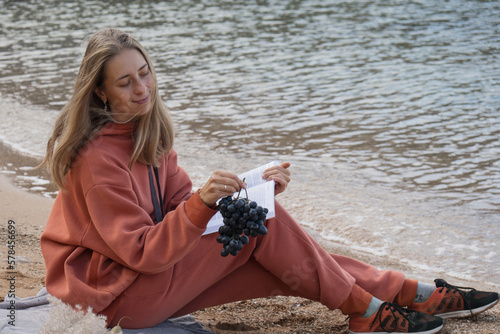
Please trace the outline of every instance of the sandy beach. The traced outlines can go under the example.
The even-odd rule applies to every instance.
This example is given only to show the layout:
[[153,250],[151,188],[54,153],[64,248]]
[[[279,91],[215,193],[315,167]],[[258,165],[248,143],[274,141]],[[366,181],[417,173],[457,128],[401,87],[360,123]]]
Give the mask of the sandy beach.
[[[193,313],[194,317],[207,328],[217,333],[348,333],[347,318],[338,311],[330,311],[318,303],[299,298],[275,297],[238,302],[207,309]],[[34,296],[44,285],[45,270],[39,243],[39,239],[44,227],[52,205],[53,199],[30,193],[20,189],[12,183],[12,179],[7,175],[0,175],[0,201],[1,205],[0,216],[0,242],[3,246],[0,251],[2,262],[0,266],[0,278],[3,282],[7,277],[7,243],[9,223],[15,226],[16,286],[16,295],[20,297]],[[448,320],[442,333],[487,333],[492,334],[500,332],[500,305],[478,316],[459,320]],[[0,288],[1,301],[8,291],[7,286],[2,284]],[[384,266],[384,262],[376,264]]]
[[[8,177],[0,174],[0,201],[1,205],[0,214],[0,219],[1,223],[0,228],[0,242],[2,246],[0,251],[2,262],[1,267],[0,278],[3,282],[7,277],[7,258],[8,254],[7,241],[9,235],[8,231],[9,225],[14,226],[16,232],[15,237],[15,268],[17,273],[16,278],[16,295],[22,297],[34,295],[44,286],[45,269],[40,247],[39,239],[48,217],[54,199],[47,198],[20,190],[12,184]],[[3,300],[8,291],[7,284],[2,283],[0,290],[0,298]]]

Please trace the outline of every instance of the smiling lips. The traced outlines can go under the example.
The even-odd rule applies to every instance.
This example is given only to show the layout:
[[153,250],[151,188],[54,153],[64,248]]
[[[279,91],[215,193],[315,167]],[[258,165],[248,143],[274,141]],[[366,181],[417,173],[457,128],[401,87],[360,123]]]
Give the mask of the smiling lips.
[[139,104],[143,104],[147,102],[148,102],[149,98],[149,94],[147,97],[141,100],[133,101],[135,103]]

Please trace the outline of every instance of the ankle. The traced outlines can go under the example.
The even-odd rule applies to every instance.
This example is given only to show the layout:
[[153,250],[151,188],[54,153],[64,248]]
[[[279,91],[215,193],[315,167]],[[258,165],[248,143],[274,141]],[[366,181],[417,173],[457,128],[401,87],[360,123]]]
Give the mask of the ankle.
[[416,303],[422,303],[428,300],[432,294],[433,294],[437,287],[433,284],[428,283],[418,282],[418,286],[417,290],[416,295],[413,302]]
[[383,302],[379,299],[375,297],[372,297],[372,299],[366,311],[365,312],[361,317],[366,318],[368,318],[374,315],[378,310],[382,304]]

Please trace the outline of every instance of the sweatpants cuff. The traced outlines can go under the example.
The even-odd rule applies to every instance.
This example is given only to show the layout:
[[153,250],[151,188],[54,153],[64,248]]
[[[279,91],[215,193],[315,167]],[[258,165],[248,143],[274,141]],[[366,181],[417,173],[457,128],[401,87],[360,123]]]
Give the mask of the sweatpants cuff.
[[410,306],[413,302],[417,294],[418,282],[417,280],[409,279],[405,279],[405,280],[402,287],[400,291],[396,296],[394,300],[394,303],[403,307],[408,306]]
[[360,316],[364,314],[368,308],[373,296],[357,285],[355,284],[352,288],[351,292],[346,300],[341,304],[339,308],[343,314],[347,315],[356,316]]

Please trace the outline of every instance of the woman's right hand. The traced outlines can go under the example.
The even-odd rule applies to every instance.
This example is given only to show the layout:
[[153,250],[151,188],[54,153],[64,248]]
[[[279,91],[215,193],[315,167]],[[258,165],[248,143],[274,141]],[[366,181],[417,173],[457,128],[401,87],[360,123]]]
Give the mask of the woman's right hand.
[[229,172],[221,171],[215,171],[211,176],[207,183],[203,186],[199,192],[199,195],[202,201],[209,207],[213,207],[216,203],[221,197],[233,195],[234,193],[239,191],[242,188],[246,188],[246,184],[241,180],[234,174]]

